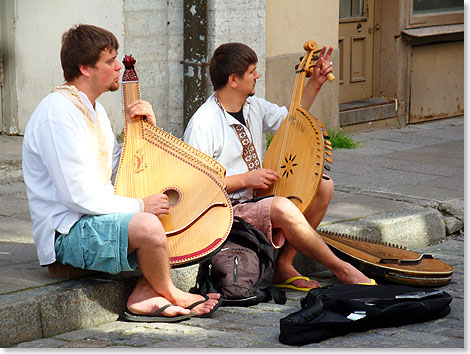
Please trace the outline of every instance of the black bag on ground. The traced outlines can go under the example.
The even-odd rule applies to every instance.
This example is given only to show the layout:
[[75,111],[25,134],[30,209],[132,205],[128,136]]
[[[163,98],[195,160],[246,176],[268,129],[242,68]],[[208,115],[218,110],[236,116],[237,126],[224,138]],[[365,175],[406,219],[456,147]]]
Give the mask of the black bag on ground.
[[271,286],[274,274],[274,248],[263,233],[240,217],[236,217],[226,242],[219,252],[208,260],[200,263],[196,287],[190,291],[202,294],[212,292],[219,292],[224,300],[221,306],[249,306],[274,299],[275,302],[284,304],[286,300],[285,291]]
[[310,343],[317,343],[332,337],[344,335],[351,332],[362,331],[374,328],[393,327],[408,324],[428,321],[446,316],[450,311],[449,304],[453,298],[447,293],[441,290],[426,288],[418,288],[396,285],[379,285],[375,286],[347,284],[310,290],[305,298],[301,299],[301,310],[291,314],[281,319],[279,341],[284,344],[295,345],[302,345]]

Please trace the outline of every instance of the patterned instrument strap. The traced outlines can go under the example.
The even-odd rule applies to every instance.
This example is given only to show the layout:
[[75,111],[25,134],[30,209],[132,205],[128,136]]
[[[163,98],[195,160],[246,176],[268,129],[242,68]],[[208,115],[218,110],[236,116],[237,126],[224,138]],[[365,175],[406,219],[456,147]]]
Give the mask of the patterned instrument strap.
[[[248,136],[242,124],[233,124],[234,128],[241,143],[243,148],[243,153],[242,157],[248,168],[250,172],[251,171],[259,169],[261,165],[260,161],[253,143]],[[225,115],[225,110],[216,93],[214,97],[216,103]],[[251,134],[251,132],[248,125],[247,127]]]

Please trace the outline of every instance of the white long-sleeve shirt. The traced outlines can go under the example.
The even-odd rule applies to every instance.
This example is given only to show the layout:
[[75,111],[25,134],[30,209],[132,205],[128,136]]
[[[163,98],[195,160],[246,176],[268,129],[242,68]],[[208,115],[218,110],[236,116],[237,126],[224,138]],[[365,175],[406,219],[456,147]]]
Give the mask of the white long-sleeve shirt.
[[[222,164],[226,170],[226,176],[231,176],[248,172],[248,168],[243,158],[243,147],[234,128],[234,124],[241,124],[238,120],[224,110],[219,107],[213,94],[195,113],[190,120],[184,134],[184,141],[212,157]],[[259,159],[262,160],[263,148],[263,133],[277,131],[288,113],[287,107],[281,107],[262,98],[252,96],[247,98],[243,106],[243,114],[248,126],[242,126],[246,134],[255,147]],[[253,197],[253,188],[246,188],[230,194],[231,199],[249,199]]]
[[[56,259],[54,250],[55,230],[66,235],[72,226],[84,215],[95,215],[138,212],[140,203],[135,199],[115,195],[111,180],[105,185],[97,170],[97,157],[92,139],[83,114],[73,103],[57,91],[45,97],[34,111],[26,127],[23,144],[23,174],[26,185],[33,228],[33,234],[40,264],[45,265],[53,263]],[[109,164],[114,176],[119,165],[121,150],[113,133],[109,119],[102,105],[96,101],[95,110],[85,93],[79,92],[85,107],[89,110],[95,124],[99,124],[108,146]]]

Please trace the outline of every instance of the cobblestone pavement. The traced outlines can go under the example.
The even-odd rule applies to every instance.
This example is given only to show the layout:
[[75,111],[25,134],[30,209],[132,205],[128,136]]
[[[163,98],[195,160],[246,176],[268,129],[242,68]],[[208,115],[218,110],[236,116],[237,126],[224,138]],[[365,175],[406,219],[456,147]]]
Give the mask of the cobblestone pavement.
[[[300,299],[305,293],[288,291],[288,302],[284,305],[277,305],[271,302],[246,308],[228,307],[221,307],[211,319],[192,319],[176,324],[165,324],[133,323],[121,321],[110,322],[93,328],[77,330],[51,337],[18,344],[16,348],[190,348],[290,348],[278,341],[280,318],[300,309]],[[383,328],[332,338],[317,344],[309,344],[302,348],[464,348],[464,243],[463,236],[449,238],[446,242],[424,248],[419,251],[431,253],[437,258],[453,266],[454,272],[452,282],[441,289],[452,295],[451,313],[443,318],[427,322],[392,328]],[[328,272],[320,274],[322,285],[335,284],[336,280]]]

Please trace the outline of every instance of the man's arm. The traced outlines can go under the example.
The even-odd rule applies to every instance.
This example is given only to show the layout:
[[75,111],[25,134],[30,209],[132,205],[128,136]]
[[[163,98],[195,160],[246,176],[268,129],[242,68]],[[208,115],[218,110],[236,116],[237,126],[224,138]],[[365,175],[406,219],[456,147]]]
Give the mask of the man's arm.
[[333,71],[331,63],[329,61],[333,48],[329,46],[328,51],[325,45],[320,52],[316,67],[314,69],[312,75],[305,86],[302,101],[302,107],[308,111],[311,107],[324,83],[327,79],[327,74]]

